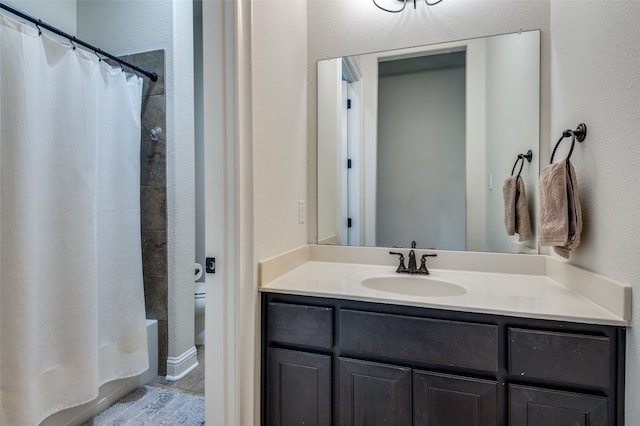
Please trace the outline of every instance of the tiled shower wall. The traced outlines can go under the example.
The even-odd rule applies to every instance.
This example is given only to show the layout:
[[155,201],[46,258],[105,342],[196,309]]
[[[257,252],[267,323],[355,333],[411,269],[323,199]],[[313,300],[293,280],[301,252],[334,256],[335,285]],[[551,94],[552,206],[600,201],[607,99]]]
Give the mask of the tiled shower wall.
[[[166,132],[165,71],[165,54],[164,49],[125,56],[123,59],[143,69],[156,72],[159,76],[156,83],[145,77],[142,99],[141,172],[141,180],[140,185],[143,271],[146,312],[147,319],[158,319],[158,364],[158,373],[166,376],[166,365],[168,350],[168,312],[167,247],[166,169]],[[162,133],[157,141],[152,140],[151,129],[156,127],[162,128]]]

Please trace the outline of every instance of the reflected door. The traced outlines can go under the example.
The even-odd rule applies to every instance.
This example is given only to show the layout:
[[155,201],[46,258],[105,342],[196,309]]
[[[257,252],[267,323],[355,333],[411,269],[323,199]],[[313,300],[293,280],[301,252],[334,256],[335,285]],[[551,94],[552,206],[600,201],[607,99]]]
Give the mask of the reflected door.
[[[454,250],[466,250],[466,205],[465,104],[465,64],[457,62],[450,66],[430,59],[442,55],[433,55],[428,61],[423,57],[379,63],[378,96],[377,196],[376,246],[406,246],[415,239],[421,247]],[[463,57],[466,52],[458,52]]]
[[354,83],[348,83],[343,80],[343,92],[346,97],[344,104],[345,106],[344,123],[346,128],[344,134],[346,145],[346,160],[344,163],[346,167],[346,194],[347,218],[346,222],[347,228],[345,234],[347,237],[346,245],[362,245],[361,237],[363,220],[361,214],[361,162],[360,125],[359,117],[360,115],[360,102],[357,91],[354,87]]

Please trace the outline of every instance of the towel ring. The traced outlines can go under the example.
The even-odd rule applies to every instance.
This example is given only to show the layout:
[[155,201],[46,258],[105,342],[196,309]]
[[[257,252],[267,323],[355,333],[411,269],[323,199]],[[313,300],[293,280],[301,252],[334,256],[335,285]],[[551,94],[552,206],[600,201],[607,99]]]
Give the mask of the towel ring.
[[552,152],[550,160],[550,164],[552,164],[557,149],[561,141],[565,138],[571,137],[572,139],[571,147],[566,158],[567,161],[571,156],[575,145],[575,141],[582,142],[585,140],[587,132],[587,128],[584,123],[580,123],[575,130],[568,129],[564,130],[562,135],[556,144]]
[[517,175],[517,177],[519,177],[522,171],[525,159],[530,163],[532,160],[532,150],[528,150],[526,154],[522,154],[522,153],[518,154],[517,158],[514,164],[512,169],[511,176],[512,176],[519,161],[521,161],[521,163],[519,171]]

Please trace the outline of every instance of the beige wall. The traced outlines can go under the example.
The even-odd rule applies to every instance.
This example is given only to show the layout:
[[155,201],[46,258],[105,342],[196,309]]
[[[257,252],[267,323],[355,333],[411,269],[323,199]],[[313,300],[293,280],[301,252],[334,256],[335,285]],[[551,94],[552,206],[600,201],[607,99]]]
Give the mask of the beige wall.
[[[247,254],[253,257],[252,265],[240,265],[241,268],[257,267],[257,261],[307,243],[307,223],[298,223],[298,202],[302,200],[308,213],[307,184],[307,39],[307,0],[250,0],[251,31],[250,50],[250,91],[246,93],[251,98],[245,99],[241,91],[238,97],[239,104],[247,100],[251,105],[250,117],[240,110],[239,150],[252,150],[252,154],[243,156],[246,160],[252,155],[252,190],[242,183],[242,176],[249,177],[249,172],[241,174],[237,196],[242,198],[250,193],[252,197],[244,206],[252,205],[250,213],[245,211],[243,215],[252,215],[253,227],[250,231],[241,216],[240,244]],[[260,424],[260,349],[259,303],[255,279],[257,274],[248,273],[236,283],[239,292],[238,345],[240,399],[238,425]],[[251,136],[245,139],[242,135],[242,118],[251,121]],[[240,66],[247,63],[243,60],[245,51],[240,53]],[[240,69],[240,85],[244,75]],[[243,228],[249,233],[243,236]]]
[[307,111],[307,24],[307,2],[303,0],[257,0],[253,2],[252,45],[252,80],[254,180],[254,238],[256,259],[262,259],[307,243],[307,222],[298,224],[298,200],[304,201],[308,212],[307,191]]
[[[550,147],[556,142],[564,128],[574,128],[579,122],[585,122],[589,128],[586,140],[576,146],[571,159],[576,169],[584,218],[584,227],[581,244],[570,262],[582,267],[631,284],[633,288],[633,326],[627,330],[626,425],[640,425],[640,343],[638,334],[640,290],[640,269],[637,262],[640,257],[640,228],[638,217],[640,210],[640,169],[637,162],[640,157],[640,48],[640,1],[587,1],[579,2],[553,0],[551,6],[552,39],[551,46],[551,134],[542,142]],[[558,149],[557,157],[565,154]],[[564,149],[571,145],[564,142]]]

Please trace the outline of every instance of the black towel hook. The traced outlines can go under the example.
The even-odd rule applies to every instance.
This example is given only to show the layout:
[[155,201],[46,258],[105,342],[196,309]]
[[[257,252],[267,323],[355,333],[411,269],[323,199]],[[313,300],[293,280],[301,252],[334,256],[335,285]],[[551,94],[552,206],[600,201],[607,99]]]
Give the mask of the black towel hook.
[[585,140],[587,132],[587,128],[584,123],[580,123],[575,130],[565,129],[561,137],[556,144],[552,152],[550,160],[550,164],[552,164],[557,149],[561,141],[565,138],[571,137],[572,139],[571,147],[566,158],[567,161],[571,157],[574,147],[575,141],[582,142]]
[[519,171],[517,175],[517,177],[519,177],[522,171],[525,158],[529,163],[532,161],[532,157],[533,155],[532,150],[528,150],[526,154],[522,154],[522,153],[518,154],[517,158],[512,169],[511,176],[512,176],[519,161],[521,161],[521,163]]

